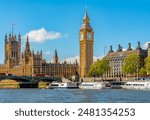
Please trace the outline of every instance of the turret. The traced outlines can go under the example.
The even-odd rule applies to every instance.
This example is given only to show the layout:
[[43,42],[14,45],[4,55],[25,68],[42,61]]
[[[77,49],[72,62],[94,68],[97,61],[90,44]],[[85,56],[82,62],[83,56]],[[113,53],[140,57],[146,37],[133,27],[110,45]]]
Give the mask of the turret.
[[5,34],[5,38],[4,39],[6,44],[7,42],[7,34]]
[[29,39],[27,34],[26,46],[26,48],[29,48]]
[[17,36],[16,35],[12,35],[10,32],[8,38],[6,33],[5,35],[5,39],[4,37],[5,45],[4,43],[5,49],[4,53],[5,55],[5,64],[6,64],[8,68],[11,68],[15,66],[20,64],[21,51],[21,47],[19,46],[21,46],[19,42],[17,40]]
[[17,40],[16,35],[14,35],[13,40],[16,41]]
[[150,43],[148,43],[148,49],[147,47],[148,52],[148,56],[150,56]]
[[22,58],[24,58],[24,55],[22,51]]
[[75,63],[77,66],[78,64],[77,59],[76,58]]
[[6,54],[9,54],[5,51],[7,51],[7,34],[5,34],[4,43],[4,52],[5,58],[4,62],[6,65],[7,58],[8,60],[8,55]]
[[18,45],[19,43],[21,47],[21,36],[19,32],[18,39]]
[[42,49],[40,52],[40,56],[42,59]]
[[8,40],[9,38],[9,43],[11,43],[11,38],[12,40],[11,35],[11,33],[9,33],[9,37]]
[[57,50],[55,48],[55,53],[53,59],[53,61],[55,64],[58,63],[58,59]]
[[26,56],[30,56],[31,54],[29,42],[29,39],[27,35],[27,38],[25,48],[25,52]]

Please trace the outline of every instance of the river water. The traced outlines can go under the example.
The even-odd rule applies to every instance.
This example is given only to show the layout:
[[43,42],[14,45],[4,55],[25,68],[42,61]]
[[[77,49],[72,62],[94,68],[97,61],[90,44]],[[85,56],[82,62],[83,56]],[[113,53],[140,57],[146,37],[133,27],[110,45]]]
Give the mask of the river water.
[[92,90],[72,89],[0,89],[0,103],[150,103],[150,91],[136,90],[132,90],[114,89],[110,89]]

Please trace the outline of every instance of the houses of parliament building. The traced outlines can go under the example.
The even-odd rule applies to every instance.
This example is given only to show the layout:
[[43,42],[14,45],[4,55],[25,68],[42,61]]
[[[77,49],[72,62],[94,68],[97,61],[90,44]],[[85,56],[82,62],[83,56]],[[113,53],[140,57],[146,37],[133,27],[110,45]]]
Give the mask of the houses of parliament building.
[[26,39],[25,49],[23,53],[21,55],[21,36],[19,33],[18,38],[14,35],[13,34],[9,34],[9,36],[5,35],[4,42],[4,50],[5,56],[4,65],[3,63],[0,67],[0,73],[4,73],[9,74],[20,76],[37,76],[45,75],[57,77],[69,77],[73,75],[77,70],[78,69],[78,65],[77,62],[73,64],[64,62],[65,63],[59,63],[58,58],[57,52],[55,49],[55,53],[53,59],[53,63],[49,63],[42,59],[42,51],[35,53],[33,49],[31,52],[30,47],[28,35]]
[[83,18],[81,27],[79,33],[80,59],[80,66],[77,62],[73,63],[69,63],[65,62],[63,63],[59,63],[57,52],[56,49],[53,59],[53,63],[50,63],[42,59],[42,51],[39,51],[35,53],[33,49],[31,52],[29,41],[29,37],[26,38],[25,50],[21,53],[21,37],[20,33],[17,38],[16,35],[10,34],[7,37],[7,34],[5,35],[4,40],[4,56],[5,54],[4,60],[4,64],[0,65],[0,73],[9,74],[20,76],[30,76],[45,75],[57,77],[71,77],[72,75],[79,74],[81,78],[82,77],[86,77],[88,75],[88,71],[90,67],[90,66],[93,62],[93,44],[94,34],[91,26],[90,25],[89,17],[88,16],[87,12],[86,10]]

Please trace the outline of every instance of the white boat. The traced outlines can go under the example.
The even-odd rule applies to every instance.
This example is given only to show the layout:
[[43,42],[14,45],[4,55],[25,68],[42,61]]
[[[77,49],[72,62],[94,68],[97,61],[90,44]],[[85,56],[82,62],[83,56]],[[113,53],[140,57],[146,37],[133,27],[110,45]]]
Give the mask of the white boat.
[[71,82],[59,82],[61,83],[57,82],[52,82],[49,86],[49,88],[77,88],[77,86],[78,88],[77,83]]
[[104,83],[102,82],[84,82],[80,83],[78,87],[81,89],[100,89],[104,88]]
[[58,88],[59,87],[59,83],[57,82],[51,82],[53,83],[49,84],[48,88]]
[[77,83],[71,82],[63,82],[58,84],[60,85],[57,87],[64,88],[77,88],[77,86],[78,88]]
[[130,81],[126,82],[120,86],[124,89],[136,89],[141,90],[139,89],[143,90],[146,89],[150,89],[150,81]]
[[143,90],[146,89],[150,89],[150,81],[129,81],[125,82],[114,82],[111,84],[111,88],[120,89],[136,89],[141,90],[139,89]]

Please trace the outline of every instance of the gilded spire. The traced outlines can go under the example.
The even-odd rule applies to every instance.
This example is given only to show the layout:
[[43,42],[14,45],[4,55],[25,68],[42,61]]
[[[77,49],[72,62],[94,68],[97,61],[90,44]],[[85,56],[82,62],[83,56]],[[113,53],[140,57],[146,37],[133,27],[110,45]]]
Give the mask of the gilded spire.
[[85,13],[83,19],[89,19],[87,10],[86,8]]
[[29,44],[29,39],[27,34],[27,43],[25,44]]
[[55,48],[55,53],[53,59],[53,61],[55,64],[58,63],[58,59],[57,50]]
[[21,36],[19,32],[18,38],[18,42],[21,43]]
[[59,57],[57,55],[57,50],[55,48],[55,57]]
[[21,35],[19,31],[18,39],[21,39]]
[[7,42],[7,34],[5,34],[5,42]]
[[30,48],[28,34],[27,37],[25,50],[26,56],[27,54],[30,55],[31,53]]
[[92,29],[90,25],[90,21],[88,15],[87,9],[86,8],[84,15],[82,23],[81,30],[82,28],[85,29],[85,28],[88,29]]
[[83,19],[83,24],[88,24],[89,23],[89,19],[87,10],[86,8],[85,13]]
[[12,25],[12,37],[14,33],[14,28],[15,24],[13,22]]
[[24,49],[29,49],[29,39],[27,34],[26,44],[26,48]]

